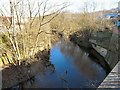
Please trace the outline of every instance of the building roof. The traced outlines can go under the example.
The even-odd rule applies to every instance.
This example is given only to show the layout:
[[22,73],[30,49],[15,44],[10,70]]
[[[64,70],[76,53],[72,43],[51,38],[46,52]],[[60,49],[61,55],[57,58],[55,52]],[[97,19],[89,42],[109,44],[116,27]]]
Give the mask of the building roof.
[[12,21],[12,17],[0,16],[0,21],[3,20],[1,21],[6,21],[11,22]]

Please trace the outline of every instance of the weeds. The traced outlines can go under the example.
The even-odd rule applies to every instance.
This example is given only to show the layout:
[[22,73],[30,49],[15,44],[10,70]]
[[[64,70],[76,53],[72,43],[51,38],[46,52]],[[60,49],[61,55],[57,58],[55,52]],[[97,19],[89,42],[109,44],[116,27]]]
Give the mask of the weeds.
[[[53,8],[57,6],[52,6],[48,7],[49,0],[46,0],[42,2],[37,2],[36,0],[33,4],[31,0],[27,0],[27,2],[23,0],[19,1],[19,0],[15,2],[11,0],[9,0],[10,6],[10,13],[11,15],[10,19],[6,16],[4,12],[3,12],[5,8],[1,8],[1,14],[3,19],[2,22],[1,20],[3,28],[7,31],[3,31],[0,36],[0,51],[1,56],[0,58],[3,64],[9,63],[15,64],[19,62],[19,65],[21,61],[26,58],[33,58],[35,54],[36,53],[40,50],[44,50],[46,48],[51,48],[47,46],[51,46],[50,37],[50,33],[49,24],[54,18],[58,16],[61,11],[68,6],[67,4],[63,4],[59,5],[59,8],[58,8],[52,13],[46,15],[46,13],[50,12]],[[23,6],[27,5],[26,6],[26,7]],[[35,12],[33,11],[36,10]],[[5,16],[5,20],[4,18]]]

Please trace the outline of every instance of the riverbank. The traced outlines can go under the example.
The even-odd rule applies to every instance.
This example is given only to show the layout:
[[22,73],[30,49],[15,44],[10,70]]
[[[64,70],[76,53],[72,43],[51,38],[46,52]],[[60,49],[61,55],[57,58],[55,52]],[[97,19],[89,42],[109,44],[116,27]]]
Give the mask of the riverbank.
[[[50,72],[54,72],[55,69],[53,63],[52,65],[49,59],[50,59],[50,52],[51,46],[49,46],[50,44],[48,44],[49,39],[45,44],[44,42],[44,46],[43,44],[41,48],[43,48],[35,54],[33,58],[28,58],[20,61],[22,61],[19,66],[19,64],[13,65],[14,64],[9,64],[2,66],[2,71],[1,69],[2,75],[2,88],[10,88],[20,84],[21,83],[28,80],[33,77],[39,72],[39,73],[43,73],[48,69],[52,71]],[[52,31],[53,34],[51,36],[51,43],[53,45],[60,40],[63,39],[62,34],[60,32],[53,30],[55,31]]]
[[88,39],[87,41],[85,36],[84,38],[79,35],[81,33],[77,32],[75,33],[69,37],[71,42],[74,42],[72,43],[76,44],[81,48],[83,48],[89,52],[89,56],[97,59],[94,60],[94,61],[101,65],[106,71],[107,75],[111,70],[111,68],[110,68],[108,63],[106,62],[104,57],[94,49],[92,45],[89,41]]
[[54,67],[49,60],[50,50],[46,50],[46,49],[42,51],[41,51],[36,54],[35,55],[33,59],[27,59],[22,62],[21,65],[16,66],[12,65],[3,69],[1,72],[2,72],[2,88],[10,88],[14,86],[19,84],[20,83],[29,79],[33,77],[39,72],[43,73],[47,68],[48,67],[52,70],[50,71],[54,71]]

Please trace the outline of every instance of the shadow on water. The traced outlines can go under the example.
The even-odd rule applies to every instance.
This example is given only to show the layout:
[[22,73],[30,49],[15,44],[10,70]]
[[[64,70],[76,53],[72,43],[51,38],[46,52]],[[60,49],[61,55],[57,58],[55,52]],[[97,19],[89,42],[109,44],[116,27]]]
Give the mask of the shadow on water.
[[51,49],[50,60],[51,62],[54,66],[56,71],[52,72],[48,69],[44,73],[40,73],[35,76],[34,78],[29,81],[22,83],[22,87],[25,88],[25,87],[28,88],[97,88],[106,76],[106,71],[99,65],[92,60],[91,59],[89,56],[89,53],[88,53],[82,49],[81,49],[76,45],[70,42],[63,42],[63,41],[58,43]]

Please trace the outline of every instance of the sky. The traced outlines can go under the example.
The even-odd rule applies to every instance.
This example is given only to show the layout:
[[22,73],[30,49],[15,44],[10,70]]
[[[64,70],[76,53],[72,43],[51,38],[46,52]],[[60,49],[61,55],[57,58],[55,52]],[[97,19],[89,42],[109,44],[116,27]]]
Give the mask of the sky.
[[[105,9],[109,9],[114,8],[118,6],[118,3],[120,0],[59,0],[60,1],[58,2],[63,2],[67,1],[71,3],[71,6],[67,9],[70,10],[74,12],[78,12],[82,11],[86,3],[88,5],[89,11],[92,11],[91,8],[92,10],[91,5],[92,7],[94,2],[96,6],[96,11],[97,11]],[[57,1],[59,1],[57,0],[55,0]]]
[[[93,11],[93,6],[95,6],[95,11],[104,10],[104,9],[108,10],[106,9],[116,8],[118,5],[118,3],[120,0],[49,0],[48,5],[50,5],[57,4],[55,5],[60,4],[66,2],[70,4],[70,6],[65,9],[66,11],[75,12],[82,12],[83,11],[85,6],[87,5],[88,9],[88,11],[91,11],[89,12]],[[2,9],[6,15],[9,15],[10,10],[9,7],[9,0],[0,0],[0,9]],[[42,2],[40,1],[46,1],[44,0],[30,0],[32,3],[36,1]],[[23,0],[25,1],[27,0]]]

